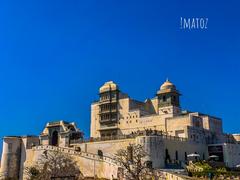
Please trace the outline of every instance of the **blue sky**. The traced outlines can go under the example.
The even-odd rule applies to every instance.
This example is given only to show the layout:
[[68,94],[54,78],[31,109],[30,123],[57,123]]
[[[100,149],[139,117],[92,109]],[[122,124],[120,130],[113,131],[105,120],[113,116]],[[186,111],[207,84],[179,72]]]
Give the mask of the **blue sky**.
[[[90,116],[90,105],[97,97],[98,89],[105,81],[112,80],[119,84],[121,90],[128,93],[133,98],[143,100],[154,96],[159,87],[167,77],[176,85],[183,95],[181,101],[183,109],[208,113],[222,118],[225,131],[231,133],[240,132],[239,126],[240,116],[239,112],[240,94],[240,85],[239,81],[240,73],[240,22],[239,1],[191,1],[140,1],[91,1],[39,0],[20,1],[6,0],[0,2],[0,137],[7,135],[13,135],[40,134],[46,122],[63,119],[69,121],[75,121],[82,130],[89,136]],[[180,30],[180,17],[208,17],[208,30]]]

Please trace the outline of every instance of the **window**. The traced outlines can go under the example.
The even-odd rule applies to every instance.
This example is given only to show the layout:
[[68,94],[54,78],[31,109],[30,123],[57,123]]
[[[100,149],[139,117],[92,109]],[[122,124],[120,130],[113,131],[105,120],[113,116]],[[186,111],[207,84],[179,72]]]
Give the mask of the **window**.
[[176,96],[171,97],[173,98],[173,102],[176,102]]
[[170,156],[168,150],[169,149],[165,149],[165,163],[169,163],[167,162],[170,161]]
[[163,102],[167,101],[166,100],[166,96],[164,94],[163,98]]
[[98,156],[103,157],[103,153],[102,150],[98,150]]
[[175,159],[178,160],[178,151],[176,151],[175,154]]
[[112,98],[116,98],[116,94],[114,92],[112,95]]

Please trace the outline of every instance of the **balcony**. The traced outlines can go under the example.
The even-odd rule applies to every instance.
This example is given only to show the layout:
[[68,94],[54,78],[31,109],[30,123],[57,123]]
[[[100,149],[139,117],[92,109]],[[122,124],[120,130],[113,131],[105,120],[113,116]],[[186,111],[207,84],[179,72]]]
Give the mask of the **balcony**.
[[115,98],[111,98],[113,99],[105,99],[101,100],[100,98],[99,102],[100,106],[101,104],[110,103],[116,103],[117,101],[117,99]]
[[108,118],[110,119],[105,119],[98,121],[101,123],[107,123],[105,122],[111,123],[109,122],[116,123],[117,122],[117,118],[111,118],[113,119]]
[[108,113],[112,113],[110,112],[114,113],[117,112],[117,109],[102,109],[104,110],[100,110],[99,113],[99,114]]
[[103,125],[102,124],[98,130],[100,131],[107,130],[111,130],[119,128],[117,126],[117,125],[114,124],[113,126],[108,126],[104,125],[106,126]]

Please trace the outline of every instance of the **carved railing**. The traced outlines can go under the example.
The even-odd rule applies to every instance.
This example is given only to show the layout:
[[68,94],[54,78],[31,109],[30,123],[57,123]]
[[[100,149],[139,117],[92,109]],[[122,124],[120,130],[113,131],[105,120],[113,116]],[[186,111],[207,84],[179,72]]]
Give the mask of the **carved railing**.
[[74,155],[83,157],[89,159],[97,161],[101,161],[114,165],[118,165],[118,164],[113,158],[106,156],[100,156],[96,154],[93,153],[83,152],[78,151],[73,148],[64,147],[60,147],[48,145],[39,145],[41,146],[36,146],[31,149],[36,150],[42,150],[55,151],[65,153],[70,155]]
[[140,136],[157,136],[162,138],[163,139],[173,140],[180,141],[192,141],[192,142],[194,141],[187,138],[180,137],[167,135],[162,132],[162,131],[151,130],[147,130],[145,131],[141,131],[133,132],[132,134],[126,135],[109,136],[105,137],[93,138],[82,140],[70,140],[70,144],[75,144],[91,142],[107,141],[112,140],[132,139],[137,137]]

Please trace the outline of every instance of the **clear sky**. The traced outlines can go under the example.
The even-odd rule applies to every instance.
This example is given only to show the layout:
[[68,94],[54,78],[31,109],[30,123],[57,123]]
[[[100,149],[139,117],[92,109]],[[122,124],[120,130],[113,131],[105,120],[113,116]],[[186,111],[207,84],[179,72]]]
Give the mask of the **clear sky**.
[[[225,132],[233,133],[240,132],[239,124],[240,118],[239,108],[240,98],[240,10],[240,4],[238,0],[228,1],[213,0],[189,1],[132,0],[110,1],[51,0],[33,0],[25,1],[1,0],[0,5],[0,136],[13,135],[40,134],[46,122],[57,120],[75,121],[82,130],[89,136],[90,118],[90,105],[98,96],[98,89],[105,81],[112,80],[119,84],[122,91],[139,100],[153,97],[161,84],[168,78],[173,82],[182,93],[181,102],[183,109],[208,113],[222,118]],[[180,29],[180,17],[201,17],[208,18],[208,28],[204,30],[186,30]]]

